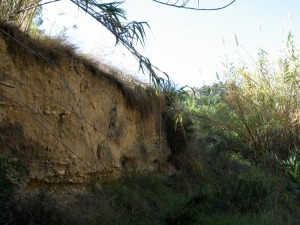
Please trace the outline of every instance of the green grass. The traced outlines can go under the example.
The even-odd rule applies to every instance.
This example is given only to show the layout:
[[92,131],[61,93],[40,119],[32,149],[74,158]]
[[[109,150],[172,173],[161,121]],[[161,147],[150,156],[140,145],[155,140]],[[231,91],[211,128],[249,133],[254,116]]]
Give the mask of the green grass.
[[[6,201],[0,209],[1,213],[6,216],[5,221],[11,224],[48,224],[97,225],[95,224],[146,225],[150,224],[175,225],[184,224],[227,225],[296,225],[300,224],[299,187],[299,155],[291,151],[299,148],[300,142],[299,135],[300,113],[298,109],[300,104],[299,98],[300,57],[295,51],[291,36],[289,36],[285,56],[279,61],[278,70],[273,70],[266,53],[262,50],[259,54],[256,72],[249,72],[246,67],[229,67],[230,77],[226,81],[199,89],[200,97],[193,99],[192,106],[194,107],[193,132],[186,140],[192,140],[186,145],[188,149],[172,150],[172,161],[178,168],[177,174],[170,176],[162,174],[150,174],[124,178],[100,185],[91,185],[89,191],[59,198],[55,198],[50,192],[42,191],[40,193],[13,198],[15,188],[7,162],[0,162],[0,173],[5,179],[0,180],[3,189],[0,194],[1,200]],[[178,142],[182,136],[174,132],[170,137]]]
[[286,188],[286,177],[279,175],[266,173],[264,170],[254,165],[244,167],[244,162],[224,156],[219,156],[219,160],[215,159],[216,155],[203,155],[207,161],[202,163],[203,173],[199,173],[190,165],[176,175],[168,176],[161,174],[150,174],[143,176],[129,177],[106,184],[92,186],[88,192],[58,200],[46,192],[20,198],[14,202],[12,210],[14,219],[12,224],[72,224],[76,225],[103,224],[142,225],[153,224],[192,224],[219,225],[233,224],[246,225],[250,224],[261,225],[275,225],[288,224],[293,225],[299,222],[300,209],[294,203]]

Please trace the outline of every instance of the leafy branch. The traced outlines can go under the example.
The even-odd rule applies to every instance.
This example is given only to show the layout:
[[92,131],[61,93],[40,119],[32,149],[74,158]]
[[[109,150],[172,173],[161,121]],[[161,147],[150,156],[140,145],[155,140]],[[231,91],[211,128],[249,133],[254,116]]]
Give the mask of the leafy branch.
[[[157,90],[161,90],[164,84],[170,82],[169,76],[151,63],[150,59],[140,54],[137,50],[135,46],[141,44],[144,48],[145,44],[145,39],[146,35],[145,28],[151,28],[147,22],[140,22],[134,21],[128,22],[125,10],[120,7],[125,0],[115,1],[107,3],[104,3],[100,0],[69,0],[88,14],[102,25],[113,34],[116,39],[116,45],[120,43],[132,54],[139,63],[139,70],[149,74],[150,80]],[[6,18],[16,18],[18,14],[26,13],[27,11],[31,11],[31,16],[28,20],[32,21],[33,17],[33,13],[37,8],[50,3],[57,2],[61,0],[51,0],[47,1],[35,0],[15,0],[10,2],[11,8],[15,4],[19,5],[15,10],[11,11]],[[188,7],[187,5],[191,0],[177,0],[173,3],[170,3],[170,1],[164,2],[157,0],[152,0],[155,2],[166,5],[181,8],[199,10],[219,10],[227,7],[234,3],[237,0],[234,0],[228,4],[222,7],[211,9],[204,9]],[[5,7],[9,1],[5,1],[2,5],[0,0],[0,8]],[[28,23],[26,27],[26,31],[28,28]],[[163,73],[163,77],[159,76]],[[198,4],[199,7],[199,0],[197,0]]]
[[[100,4],[93,0],[69,0],[83,10],[93,18],[97,20],[101,24],[115,36],[116,40],[116,44],[121,43],[135,58],[139,63],[139,70],[144,73],[148,73],[152,84],[158,89],[160,89],[161,84],[169,80],[169,78],[167,74],[161,71],[155,66],[151,63],[150,59],[140,54],[134,46],[138,44],[145,46],[145,39],[146,35],[145,28],[151,28],[147,22],[140,22],[134,21],[128,22],[126,17],[125,12],[120,6],[124,1],[119,1],[108,3],[102,3]],[[167,79],[160,77],[159,74],[160,73],[164,74],[167,78]]]

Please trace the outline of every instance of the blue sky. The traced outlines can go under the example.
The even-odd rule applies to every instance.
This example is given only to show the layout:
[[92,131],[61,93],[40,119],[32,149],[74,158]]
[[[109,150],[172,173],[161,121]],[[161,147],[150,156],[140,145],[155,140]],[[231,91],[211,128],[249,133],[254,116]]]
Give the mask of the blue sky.
[[[221,62],[226,57],[233,60],[240,54],[246,57],[246,50],[252,57],[256,57],[259,48],[263,47],[270,52],[276,53],[281,47],[288,31],[292,30],[295,37],[295,42],[299,44],[300,32],[300,0],[238,0],[232,6],[220,11],[193,11],[169,7],[158,4],[150,0],[126,0],[122,7],[126,10],[128,20],[147,21],[151,27],[147,32],[146,48],[141,50],[152,62],[162,70],[169,74],[174,81],[182,85],[199,86],[213,82],[215,78],[216,71],[221,70]],[[84,52],[126,71],[146,82],[147,77],[138,73],[138,65],[122,46],[115,47],[112,35],[87,16],[79,12],[77,8],[67,1],[57,3],[49,4],[44,10],[45,19],[44,26],[53,35],[65,26],[67,30],[66,34],[71,42],[75,43]],[[199,2],[204,7],[219,6],[229,2],[224,0],[204,0]],[[237,36],[241,48],[237,48],[234,36]],[[79,27],[75,30],[71,27],[75,24]]]

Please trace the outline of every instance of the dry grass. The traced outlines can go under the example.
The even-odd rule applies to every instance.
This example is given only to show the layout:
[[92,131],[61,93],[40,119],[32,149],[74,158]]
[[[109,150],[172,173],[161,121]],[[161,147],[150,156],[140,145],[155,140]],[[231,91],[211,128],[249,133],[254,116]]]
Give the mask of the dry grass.
[[27,32],[29,31],[35,14],[37,9],[37,5],[39,1],[40,0],[1,0],[0,3],[0,20],[2,20],[10,23],[13,22],[23,30]]
[[295,112],[290,115],[290,117],[292,125],[297,126],[299,127],[300,125],[300,109],[296,109]]
[[146,85],[141,83],[130,76],[123,73],[90,57],[76,53],[76,46],[70,44],[61,39],[53,39],[45,36],[39,37],[34,37],[21,31],[18,27],[11,24],[0,22],[0,34],[6,42],[11,54],[19,54],[22,52],[29,52],[42,59],[54,66],[66,61],[66,59],[71,59],[80,63],[84,64],[87,69],[94,75],[103,78],[107,79],[115,85],[120,91],[126,100],[127,106],[140,112],[142,117],[146,116],[155,111],[158,107],[159,99],[154,89]]

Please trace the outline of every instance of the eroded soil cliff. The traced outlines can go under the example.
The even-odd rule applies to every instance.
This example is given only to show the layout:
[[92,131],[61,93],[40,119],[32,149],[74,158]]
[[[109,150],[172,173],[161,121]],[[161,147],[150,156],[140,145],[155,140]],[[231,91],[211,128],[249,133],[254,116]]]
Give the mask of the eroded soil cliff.
[[97,65],[81,56],[76,55],[71,47],[50,39],[36,40],[14,28],[2,24],[0,33],[0,153],[13,155],[13,160],[25,162],[29,167],[30,176],[28,182],[28,186],[38,186],[44,184],[82,184],[97,180],[111,179],[124,174],[156,171],[167,167],[167,159],[170,152],[167,145],[161,119],[160,102],[151,89],[131,79],[123,77],[120,73],[105,66]]

